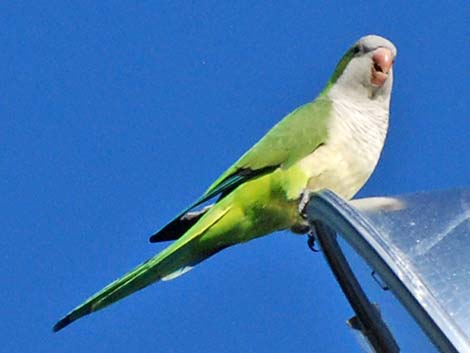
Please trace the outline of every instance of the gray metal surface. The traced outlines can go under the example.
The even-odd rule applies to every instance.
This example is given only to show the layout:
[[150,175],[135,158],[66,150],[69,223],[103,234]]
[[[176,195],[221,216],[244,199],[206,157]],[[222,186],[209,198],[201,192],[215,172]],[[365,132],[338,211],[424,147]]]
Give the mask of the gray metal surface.
[[384,198],[373,198],[358,200],[347,203],[328,191],[313,196],[309,205],[309,215],[312,219],[319,219],[344,237],[353,247],[381,276],[442,352],[470,352],[470,190],[454,190],[423,193]]

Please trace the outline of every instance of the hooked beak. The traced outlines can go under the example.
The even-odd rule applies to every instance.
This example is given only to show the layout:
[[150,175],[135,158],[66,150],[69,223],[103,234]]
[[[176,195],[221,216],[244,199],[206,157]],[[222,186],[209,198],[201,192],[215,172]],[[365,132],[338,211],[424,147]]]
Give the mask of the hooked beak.
[[394,60],[393,54],[391,50],[383,47],[382,47],[375,50],[372,57],[373,63],[371,71],[372,71],[371,76],[371,83],[374,85],[379,87],[383,85],[387,79],[391,70]]

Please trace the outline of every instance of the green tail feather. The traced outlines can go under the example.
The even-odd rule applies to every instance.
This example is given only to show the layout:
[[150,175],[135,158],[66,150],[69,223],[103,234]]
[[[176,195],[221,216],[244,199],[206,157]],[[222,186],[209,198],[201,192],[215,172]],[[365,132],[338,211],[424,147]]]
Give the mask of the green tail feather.
[[222,249],[222,246],[216,246],[213,248],[206,248],[202,249],[198,243],[197,239],[208,230],[222,218],[229,209],[223,210],[215,209],[214,212],[208,213],[183,236],[161,252],[135,268],[120,278],[113,282],[78,306],[55,324],[53,328],[54,333],[58,331],[80,318],[93,312],[101,309],[145,287],[158,280],[172,279],[187,271],[188,268],[193,266]]
[[151,266],[152,258],[129,272],[121,278],[111,283],[99,292],[88,299],[82,304],[74,309],[54,325],[53,329],[54,333],[60,330],[76,320],[95,311],[99,310],[109,305],[118,300],[123,298],[144,287],[159,279],[160,275],[158,270],[155,265]]
[[179,274],[183,274],[186,267],[194,265],[207,257],[207,254],[200,254],[204,256],[195,256],[194,250],[190,243],[185,244],[181,247],[178,246],[178,241],[171,246],[162,251],[161,253],[143,263],[120,278],[113,282],[91,297],[74,309],[54,325],[53,331],[57,332],[71,323],[86,315],[104,308],[109,305],[159,280],[176,278]]

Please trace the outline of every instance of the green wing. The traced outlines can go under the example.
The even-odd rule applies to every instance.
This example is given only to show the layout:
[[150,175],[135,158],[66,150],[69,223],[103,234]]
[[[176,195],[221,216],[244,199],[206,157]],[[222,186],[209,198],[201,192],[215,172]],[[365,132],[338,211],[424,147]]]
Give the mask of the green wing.
[[245,180],[251,178],[251,174],[266,168],[289,166],[313,151],[326,140],[327,132],[327,121],[331,107],[330,101],[321,97],[314,101],[306,104],[298,108],[288,115],[277,124],[257,143],[249,150],[233,165],[216,180],[208,189],[203,196],[212,194],[220,189],[222,185],[235,177],[241,176]]
[[214,182],[201,197],[180,213],[177,217],[158,232],[149,238],[151,242],[155,242],[176,239],[194,224],[205,212],[199,213],[194,217],[183,217],[192,209],[218,195],[224,196],[246,181],[273,171],[280,167],[287,167],[312,152],[320,145],[326,141],[327,133],[327,122],[331,108],[331,102],[321,96],[314,101],[297,108],[278,123],[260,140]]

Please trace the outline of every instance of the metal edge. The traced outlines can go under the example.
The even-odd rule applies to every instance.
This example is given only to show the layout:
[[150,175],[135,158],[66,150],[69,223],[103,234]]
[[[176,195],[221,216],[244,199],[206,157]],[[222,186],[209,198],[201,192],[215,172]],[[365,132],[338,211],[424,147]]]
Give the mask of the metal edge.
[[[419,324],[431,340],[441,352],[450,353],[468,352],[468,345],[465,338],[457,334],[455,330],[443,330],[441,326],[446,325],[454,326],[443,317],[439,325],[415,297],[410,289],[400,280],[391,257],[387,256],[385,251],[378,252],[361,234],[365,232],[378,234],[375,228],[360,214],[343,200],[327,189],[311,196],[308,207],[309,222],[319,220],[341,235],[374,270],[380,274],[395,295]],[[409,277],[410,283],[417,279]],[[401,276],[408,276],[402,270]],[[428,298],[432,298],[432,294],[428,292]],[[452,342],[446,335],[451,335]],[[381,243],[374,246],[381,247]],[[436,314],[441,311],[436,309]]]
[[375,305],[371,303],[351,268],[349,263],[337,241],[337,236],[335,232],[329,228],[321,221],[316,221],[313,225],[315,232],[315,236],[330,267],[350,305],[353,309],[356,315],[348,322],[352,328],[351,322],[355,322],[357,326],[353,328],[359,331],[371,349],[378,353],[399,353],[400,349],[390,330],[387,325],[383,320],[379,310]]

